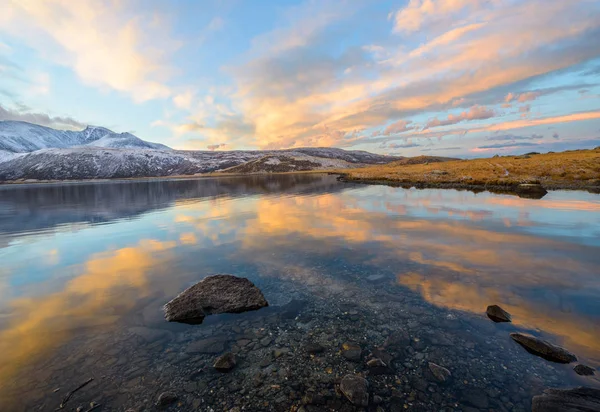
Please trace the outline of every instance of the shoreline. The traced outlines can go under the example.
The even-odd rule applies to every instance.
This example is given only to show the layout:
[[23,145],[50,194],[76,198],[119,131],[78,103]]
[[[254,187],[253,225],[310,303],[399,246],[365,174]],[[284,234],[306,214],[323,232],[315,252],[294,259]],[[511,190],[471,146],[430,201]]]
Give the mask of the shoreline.
[[[529,185],[516,183],[504,184],[471,184],[452,182],[435,182],[390,180],[385,178],[364,178],[352,177],[349,173],[338,170],[326,170],[319,170],[264,173],[228,173],[212,172],[203,174],[121,178],[86,179],[68,180],[45,180],[11,181],[0,182],[0,190],[11,187],[22,186],[99,184],[114,183],[147,182],[175,180],[194,180],[227,177],[260,177],[276,175],[319,174],[336,175],[339,182],[372,185],[382,185],[406,189],[449,189],[469,191],[476,193],[487,191],[498,194],[507,194],[531,198],[540,198],[549,191],[563,190],[574,191],[582,191],[595,194],[600,194],[600,185],[591,185],[578,182],[547,182]],[[528,190],[519,189],[522,185],[529,186]]]
[[471,191],[477,193],[487,191],[492,193],[516,195],[522,197],[533,197],[527,195],[534,192],[546,194],[549,191],[565,190],[572,191],[583,191],[595,194],[600,194],[600,185],[588,185],[580,183],[574,183],[552,182],[540,184],[522,184],[516,183],[500,185],[496,184],[469,184],[453,182],[438,182],[406,181],[392,180],[383,178],[379,179],[375,178],[361,178],[353,177],[346,173],[340,172],[335,174],[339,175],[338,180],[348,183],[354,183],[372,185],[382,185],[407,189],[413,188],[418,189],[449,189]]

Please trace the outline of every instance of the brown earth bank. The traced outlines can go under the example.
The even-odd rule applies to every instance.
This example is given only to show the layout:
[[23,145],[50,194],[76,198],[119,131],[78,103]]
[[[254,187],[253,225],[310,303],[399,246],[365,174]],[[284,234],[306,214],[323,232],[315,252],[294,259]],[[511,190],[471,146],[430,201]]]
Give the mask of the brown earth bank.
[[344,181],[372,184],[383,184],[402,187],[467,189],[476,191],[483,190],[511,193],[528,193],[562,189],[577,190],[587,190],[593,192],[600,192],[600,147],[590,150],[581,150],[542,154],[533,153],[519,156],[496,156],[492,158],[465,160],[453,160],[442,162],[427,162],[419,164],[407,164],[400,162],[393,162],[387,165],[375,166],[337,171]]

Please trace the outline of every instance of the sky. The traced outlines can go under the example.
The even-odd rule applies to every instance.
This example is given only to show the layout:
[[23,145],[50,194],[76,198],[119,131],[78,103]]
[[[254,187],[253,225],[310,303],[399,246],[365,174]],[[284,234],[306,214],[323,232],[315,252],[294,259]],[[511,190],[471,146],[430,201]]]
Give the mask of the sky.
[[173,0],[3,0],[0,5],[0,120],[22,120],[56,128],[78,130],[89,124],[107,127],[117,132],[132,132],[141,138],[179,149],[207,150],[272,149],[320,146],[407,156],[426,155],[477,157],[516,153],[600,147],[600,0],[408,0],[386,1],[362,0],[263,0]]

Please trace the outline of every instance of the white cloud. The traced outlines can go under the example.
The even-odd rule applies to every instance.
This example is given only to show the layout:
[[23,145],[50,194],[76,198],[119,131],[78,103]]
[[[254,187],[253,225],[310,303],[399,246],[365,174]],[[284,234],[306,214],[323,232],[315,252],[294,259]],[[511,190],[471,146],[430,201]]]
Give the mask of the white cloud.
[[191,107],[194,94],[191,90],[189,90],[178,94],[173,97],[173,101],[176,106],[181,109],[188,109],[188,111]]
[[151,28],[144,26],[142,18],[127,15],[120,2],[101,2],[90,0],[7,0],[3,6],[4,17],[1,21],[0,30],[25,41],[43,56],[57,64],[64,65],[72,69],[85,84],[103,88],[107,88],[130,94],[135,101],[140,102],[152,99],[168,97],[171,92],[165,81],[170,73],[170,67],[164,61],[165,50],[169,51],[175,48],[176,44],[170,41],[161,22],[154,19]]

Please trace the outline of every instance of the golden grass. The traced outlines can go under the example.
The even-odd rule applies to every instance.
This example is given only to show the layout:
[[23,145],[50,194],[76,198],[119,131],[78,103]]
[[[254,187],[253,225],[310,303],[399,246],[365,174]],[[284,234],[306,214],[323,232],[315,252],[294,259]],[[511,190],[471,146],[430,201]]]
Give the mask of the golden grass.
[[403,183],[424,184],[498,185],[507,186],[524,183],[538,183],[550,187],[560,187],[595,186],[600,185],[600,149],[555,153],[526,156],[509,156],[468,160],[461,160],[436,163],[409,165],[396,163],[339,171],[350,180],[373,180]]

